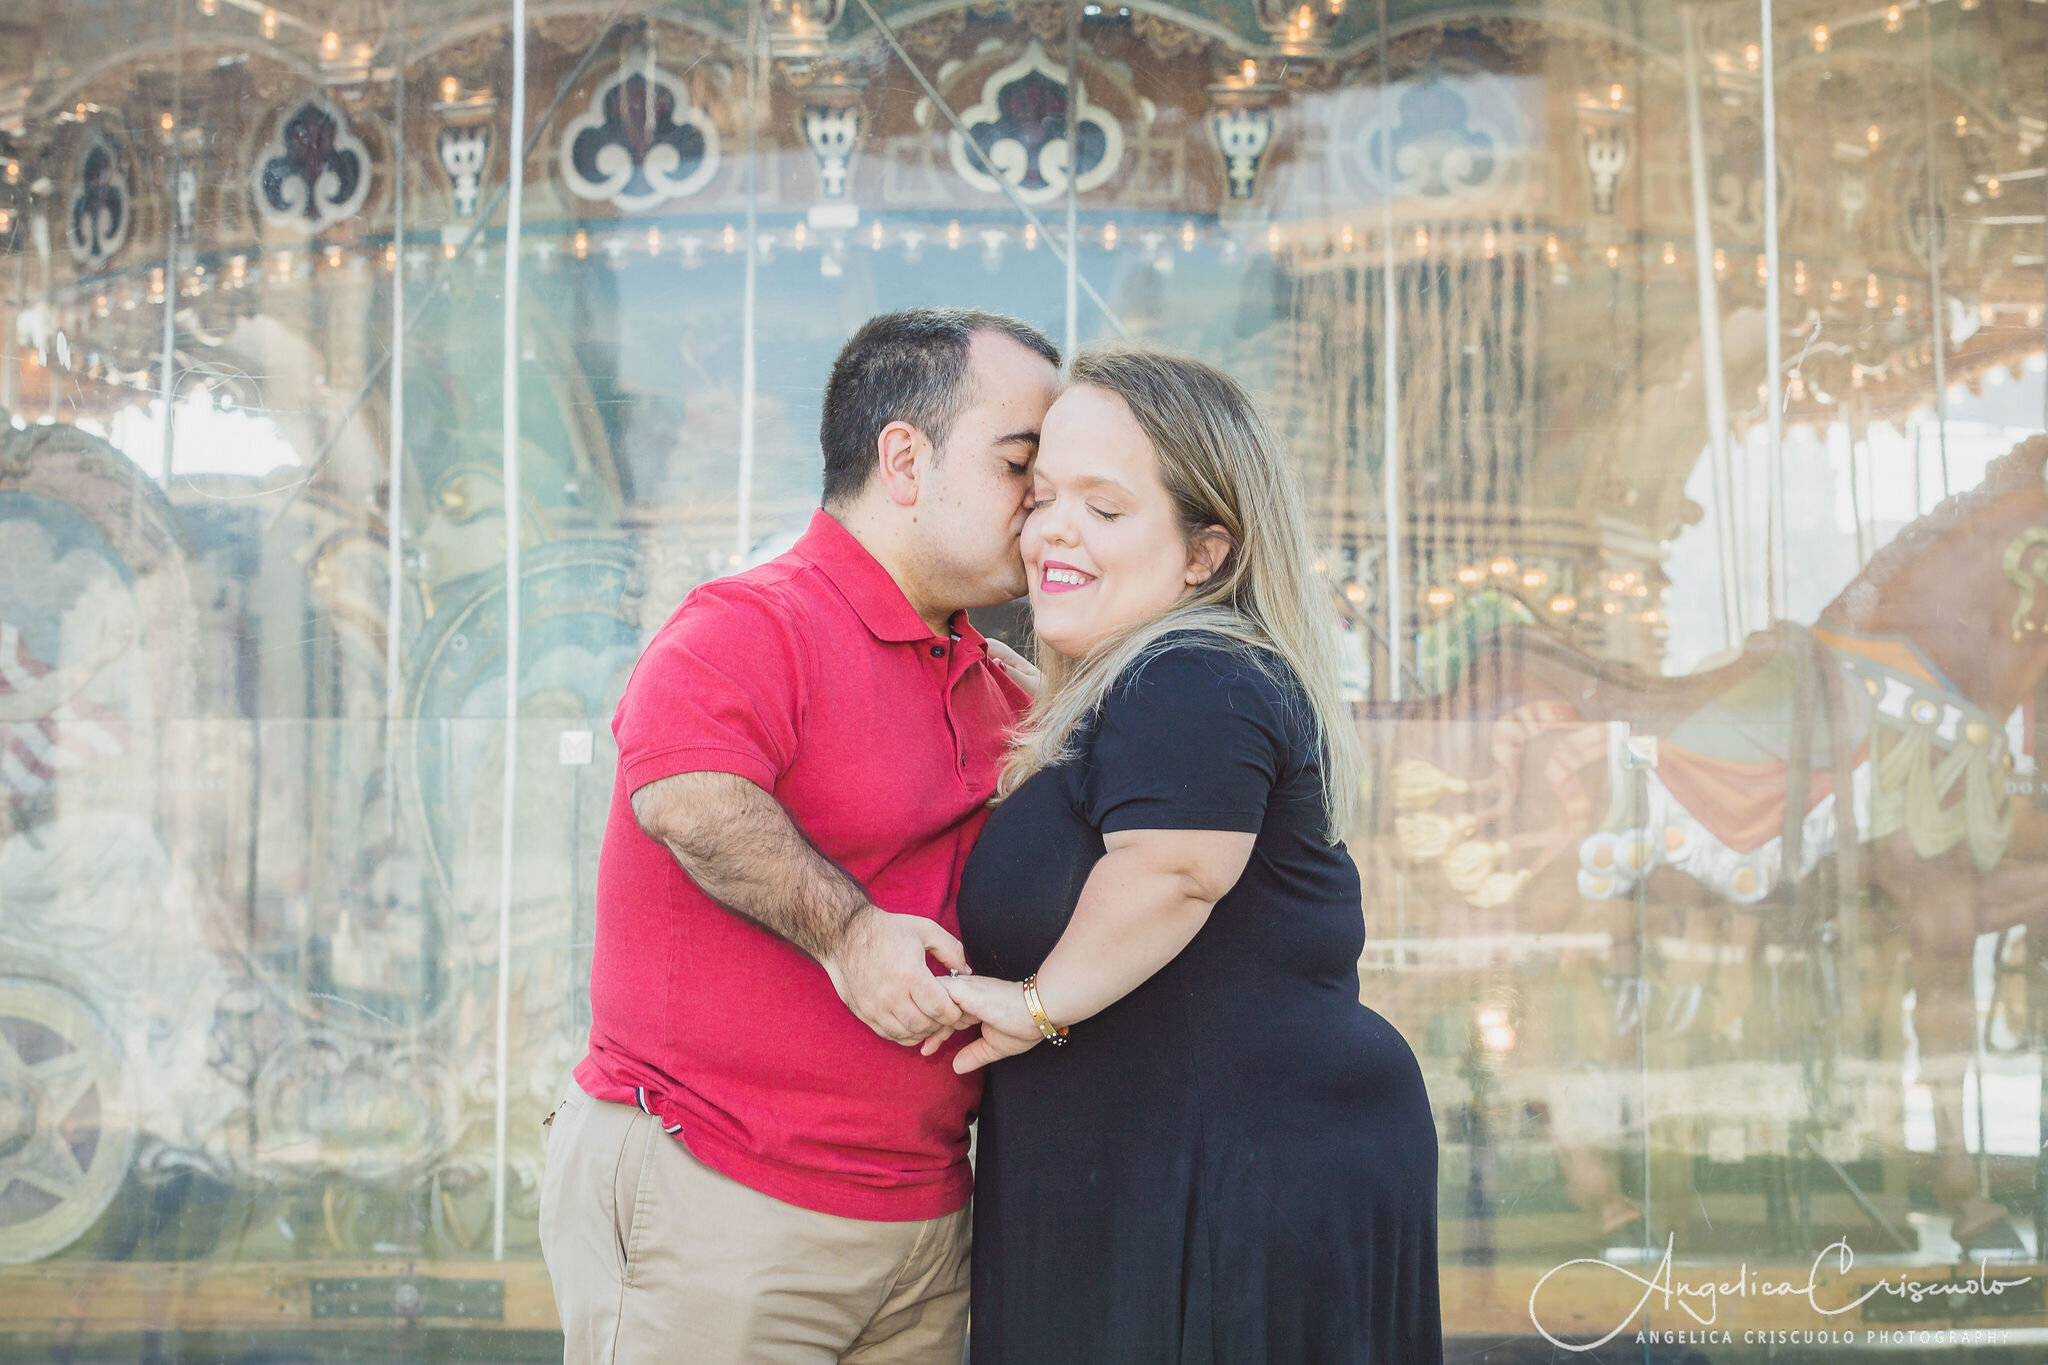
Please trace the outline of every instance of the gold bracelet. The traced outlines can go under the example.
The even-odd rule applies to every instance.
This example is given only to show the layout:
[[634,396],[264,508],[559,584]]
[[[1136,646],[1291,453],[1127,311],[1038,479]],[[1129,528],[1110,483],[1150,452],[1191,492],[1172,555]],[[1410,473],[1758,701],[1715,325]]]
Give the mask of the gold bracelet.
[[1037,974],[1033,973],[1022,982],[1024,1000],[1041,1035],[1050,1044],[1057,1046],[1066,1044],[1069,1031],[1068,1027],[1054,1024],[1044,1010],[1037,988]]

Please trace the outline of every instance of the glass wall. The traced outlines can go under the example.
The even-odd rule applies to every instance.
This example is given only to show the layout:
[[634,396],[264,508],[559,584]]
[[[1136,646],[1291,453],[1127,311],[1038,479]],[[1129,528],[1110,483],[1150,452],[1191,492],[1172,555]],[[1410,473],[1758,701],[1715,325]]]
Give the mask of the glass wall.
[[[1442,1277],[1453,1360],[1542,1359],[1607,1338],[1594,1357],[1742,1361],[1893,1348],[2038,1350],[2048,1331],[2044,1093],[2048,797],[2035,776],[2037,697],[2048,652],[2048,405],[2048,6],[2036,0],[1739,3],[947,0],[558,0],[93,0],[0,13],[0,796],[0,1356],[29,1359],[546,1358],[560,1349],[534,1229],[543,1118],[583,1048],[596,857],[613,774],[609,716],[640,647],[692,586],[786,550],[817,505],[819,391],[837,346],[877,310],[958,303],[1020,315],[1071,347],[1125,336],[1221,362],[1260,394],[1302,468],[1371,772],[1352,851],[1365,878],[1363,1000],[1398,1024],[1424,1062],[1442,1143]],[[1029,621],[1014,607],[987,624],[1023,644]]]

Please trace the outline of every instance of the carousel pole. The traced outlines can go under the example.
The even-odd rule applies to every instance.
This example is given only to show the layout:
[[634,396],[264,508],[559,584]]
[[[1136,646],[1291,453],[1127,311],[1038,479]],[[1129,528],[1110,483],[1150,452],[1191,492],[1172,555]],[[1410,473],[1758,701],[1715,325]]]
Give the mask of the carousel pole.
[[394,164],[392,244],[394,253],[392,272],[387,506],[387,596],[385,678],[386,723],[383,785],[387,816],[387,834],[395,834],[397,801],[395,790],[397,733],[401,717],[401,645],[403,618],[403,497],[405,412],[404,405],[405,355],[405,277],[404,244],[405,218],[407,14],[405,0],[400,0],[396,18],[397,39],[394,66]]
[[1402,585],[1404,515],[1399,464],[1399,384],[1397,363],[1398,323],[1395,290],[1393,191],[1390,138],[1392,121],[1387,0],[1377,0],[1379,85],[1382,276],[1381,396],[1384,415],[1382,466],[1382,493],[1384,510],[1386,643],[1389,652],[1388,697],[1396,702],[1403,699],[1404,599]]
[[758,383],[756,322],[759,260],[757,144],[760,102],[766,86],[758,0],[749,0],[747,48],[748,76],[743,138],[745,198],[745,258],[743,274],[742,361],[736,539],[733,563],[744,567],[751,543],[751,522],[756,443],[756,402]]
[[1063,353],[1069,366],[1078,347],[1078,159],[1074,152],[1078,139],[1078,99],[1079,83],[1078,56],[1081,0],[1068,0],[1065,18],[1067,96],[1066,129],[1068,151],[1064,200],[1066,249],[1064,267],[1065,344]]
[[[174,404],[176,389],[175,359],[178,286],[178,218],[174,211],[167,223],[164,274],[164,306],[160,366],[160,399],[163,419],[162,430],[161,483],[167,491],[173,479],[175,425]],[[187,6],[175,6],[172,72],[171,127],[168,131],[168,157],[165,168],[167,196],[175,205],[181,164],[182,78]]]
[[1945,369],[1945,301],[1940,266],[1940,252],[1945,243],[1945,220],[1941,211],[1935,162],[1934,73],[1931,4],[1922,4],[1923,106],[1926,150],[1927,242],[1931,294],[1930,303],[1937,439],[1944,501],[1951,495],[1950,471],[1946,441],[1947,399]]
[[1704,395],[1707,413],[1710,458],[1726,645],[1737,648],[1745,637],[1739,571],[1741,558],[1736,529],[1737,509],[1733,493],[1724,354],[1713,260],[1713,243],[1701,112],[1696,5],[1687,5],[1681,16],[1688,123],[1691,192]]
[[500,1262],[505,1256],[511,911],[513,894],[521,608],[521,514],[518,310],[526,105],[526,0],[512,0],[512,88],[509,118],[513,155],[506,202],[502,388],[503,394],[501,463],[505,511],[506,644],[495,1033],[494,1155],[492,1190],[492,1259]]
[[1774,72],[1774,0],[1760,0],[1764,195],[1766,278],[1767,447],[1766,455],[1767,535],[1767,623],[1779,619],[1785,610],[1786,547],[1786,516],[1783,453],[1783,367],[1778,214],[1778,166]]

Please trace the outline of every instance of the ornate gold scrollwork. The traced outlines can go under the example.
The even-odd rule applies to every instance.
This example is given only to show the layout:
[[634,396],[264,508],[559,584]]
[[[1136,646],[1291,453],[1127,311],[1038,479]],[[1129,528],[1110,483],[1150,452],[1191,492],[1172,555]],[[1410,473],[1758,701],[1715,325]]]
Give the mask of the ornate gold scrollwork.
[[2043,623],[2033,618],[2038,586],[2048,585],[2048,558],[2039,552],[2048,547],[2048,528],[2035,527],[2024,531],[2009,544],[2003,557],[2003,572],[2019,591],[2019,602],[2012,620],[2012,640],[2021,641],[2027,633],[2043,630]]

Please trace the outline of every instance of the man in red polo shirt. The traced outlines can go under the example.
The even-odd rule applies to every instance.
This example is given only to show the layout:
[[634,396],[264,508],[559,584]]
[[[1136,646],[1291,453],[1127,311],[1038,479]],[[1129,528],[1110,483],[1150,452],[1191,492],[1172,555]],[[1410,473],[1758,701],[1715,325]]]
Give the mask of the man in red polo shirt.
[[823,403],[824,507],[789,554],[694,590],[646,649],[614,717],[620,764],[599,868],[590,1050],[550,1125],[539,1227],[572,1362],[660,1360],[698,1365],[851,1362],[959,1365],[968,1304],[967,1125],[979,1082],[952,1074],[950,1032],[965,1024],[931,965],[964,969],[954,905],[958,875],[994,790],[1006,729],[1029,701],[965,615],[1025,591],[1018,542],[1040,422],[1056,392],[1058,353],[1042,334],[1009,318],[956,310],[918,310],[875,317],[848,342],[835,364]]

